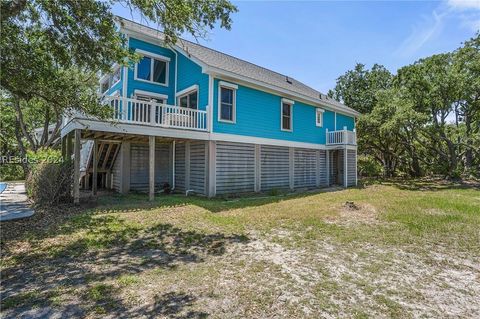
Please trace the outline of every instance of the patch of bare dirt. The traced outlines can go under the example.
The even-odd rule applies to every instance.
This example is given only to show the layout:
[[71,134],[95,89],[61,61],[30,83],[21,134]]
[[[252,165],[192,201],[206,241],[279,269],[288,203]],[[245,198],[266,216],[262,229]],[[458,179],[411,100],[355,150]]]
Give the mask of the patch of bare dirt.
[[380,224],[381,222],[378,218],[378,214],[377,210],[373,205],[364,203],[359,203],[347,202],[338,209],[338,213],[335,215],[326,217],[325,220],[328,223],[343,225],[366,224]]

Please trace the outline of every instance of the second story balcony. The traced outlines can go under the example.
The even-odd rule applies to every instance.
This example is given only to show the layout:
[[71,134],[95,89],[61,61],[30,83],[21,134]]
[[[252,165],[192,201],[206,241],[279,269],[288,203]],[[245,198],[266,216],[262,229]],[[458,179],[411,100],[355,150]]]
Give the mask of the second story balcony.
[[331,131],[326,130],[326,144],[327,146],[348,145],[357,145],[356,137],[356,133],[355,128],[353,131],[349,131],[345,126],[343,130]]
[[[112,109],[111,121],[116,123],[143,125],[166,128],[170,128],[186,130],[204,131],[208,131],[208,122],[207,111],[165,104],[118,96],[106,96],[103,100],[104,104]],[[75,117],[82,117],[77,114]]]

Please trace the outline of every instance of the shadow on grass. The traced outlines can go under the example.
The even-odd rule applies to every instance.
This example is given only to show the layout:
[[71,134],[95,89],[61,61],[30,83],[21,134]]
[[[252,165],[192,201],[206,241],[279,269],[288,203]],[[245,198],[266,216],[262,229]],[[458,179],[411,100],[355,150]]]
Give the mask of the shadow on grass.
[[[1,302],[3,310],[8,310],[6,317],[33,316],[36,309],[51,314],[51,307],[58,291],[69,291],[68,295],[77,295],[68,305],[69,317],[83,317],[85,312],[107,313],[120,317],[153,316],[154,314],[175,317],[202,318],[208,315],[204,313],[185,310],[195,302],[196,296],[173,292],[157,298],[154,305],[134,310],[123,302],[118,295],[119,288],[108,285],[122,276],[134,275],[157,268],[161,268],[168,272],[183,264],[204,262],[210,256],[218,256],[224,254],[227,246],[236,243],[242,244],[248,242],[249,238],[240,234],[205,233],[181,229],[170,224],[160,223],[147,227],[125,221],[117,216],[105,215],[83,214],[75,217],[51,235],[47,247],[40,239],[31,241],[32,247],[25,251],[15,253],[11,260],[11,265],[3,265],[1,275],[2,279]],[[57,311],[62,312],[64,308],[59,307]],[[8,256],[8,252],[3,252],[3,256]]]

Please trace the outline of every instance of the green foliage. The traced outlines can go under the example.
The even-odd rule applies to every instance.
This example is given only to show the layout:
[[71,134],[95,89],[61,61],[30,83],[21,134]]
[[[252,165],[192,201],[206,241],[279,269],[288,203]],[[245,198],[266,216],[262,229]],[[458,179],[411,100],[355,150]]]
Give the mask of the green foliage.
[[27,157],[29,162],[34,166],[45,163],[55,164],[59,164],[63,162],[61,151],[56,149],[48,148],[46,149],[41,149],[36,152],[30,151],[27,152]]
[[366,155],[362,155],[358,157],[357,167],[358,165],[358,172],[361,177],[378,177],[382,175],[382,167],[373,157]]
[[0,181],[8,181],[23,180],[25,177],[24,172],[21,165],[19,164],[3,164],[1,165],[0,166]]
[[[328,94],[363,113],[357,124],[359,152],[375,160],[382,166],[384,176],[390,177],[400,173],[415,177],[430,174],[440,174],[452,178],[457,178],[462,175],[480,175],[480,33],[455,51],[431,56],[399,69],[396,75],[392,75],[382,66],[374,65],[371,70],[366,70],[364,65],[358,63],[354,68],[338,78],[336,88]],[[456,121],[451,121],[452,116]]]
[[60,203],[66,203],[71,202],[71,192],[73,181],[73,171],[71,162],[52,163],[45,161],[34,166],[30,171],[25,184],[27,189],[28,196],[38,205],[54,205]]

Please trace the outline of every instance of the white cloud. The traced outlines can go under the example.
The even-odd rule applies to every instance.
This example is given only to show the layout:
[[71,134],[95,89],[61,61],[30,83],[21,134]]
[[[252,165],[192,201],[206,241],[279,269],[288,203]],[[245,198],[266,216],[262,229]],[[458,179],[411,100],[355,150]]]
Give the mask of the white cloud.
[[437,10],[439,9],[433,11],[431,15],[423,17],[422,21],[416,25],[414,25],[410,34],[403,42],[395,52],[395,54],[403,56],[409,56],[413,55],[420,49],[428,42],[434,38],[439,34],[443,27],[444,19],[448,13],[448,10]]
[[448,0],[447,3],[448,7],[452,9],[457,15],[458,13],[462,24],[462,26],[472,30],[472,31],[476,32],[480,30],[480,0]]
[[401,56],[408,57],[412,56],[429,42],[435,39],[441,32],[447,19],[456,18],[461,24],[461,26],[474,32],[480,31],[480,0],[446,0],[445,2],[441,2],[430,15],[421,17],[423,19],[413,26],[410,34],[396,50],[394,54]]
[[449,7],[459,10],[472,9],[476,10],[480,10],[480,0],[447,0],[447,3]]

